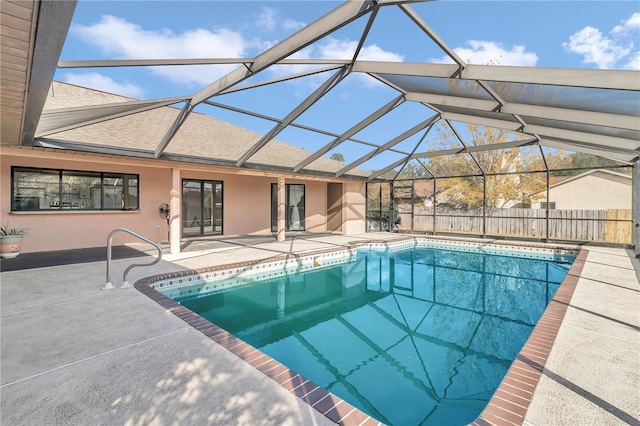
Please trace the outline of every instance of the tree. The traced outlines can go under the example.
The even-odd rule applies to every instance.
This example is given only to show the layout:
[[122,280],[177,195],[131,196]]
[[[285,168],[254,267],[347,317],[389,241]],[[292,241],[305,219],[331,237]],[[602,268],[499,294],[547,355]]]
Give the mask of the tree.
[[430,178],[431,176],[426,169],[416,162],[410,160],[403,168],[397,176],[396,180],[407,179],[417,179]]
[[[457,209],[482,207],[485,193],[483,174],[486,175],[486,203],[487,207],[505,208],[521,203],[535,201],[536,194],[542,193],[546,186],[545,165],[538,147],[516,147],[506,149],[482,150],[471,153],[462,152],[458,154],[429,158],[428,168],[436,175],[436,199],[440,206],[444,204]],[[461,123],[456,132],[465,140],[465,146],[484,146],[515,141],[514,134],[509,131],[467,123]],[[439,128],[435,136],[436,141],[450,146],[463,148],[462,144],[455,135],[444,128]],[[550,168],[566,167],[569,161],[567,156],[561,151],[545,154],[545,159]],[[405,178],[410,178],[409,174],[413,172],[413,168],[405,167],[406,173]]]
[[344,156],[340,153],[333,153],[329,158],[336,161],[343,163],[345,162]]
[[[569,163],[566,167],[578,169],[596,169],[605,166],[615,166],[620,164],[615,161],[594,155],[576,152],[569,156]],[[572,176],[584,173],[584,170],[567,170],[556,173],[556,175],[565,176]],[[623,173],[631,173],[631,167],[620,167],[622,168],[613,170]]]

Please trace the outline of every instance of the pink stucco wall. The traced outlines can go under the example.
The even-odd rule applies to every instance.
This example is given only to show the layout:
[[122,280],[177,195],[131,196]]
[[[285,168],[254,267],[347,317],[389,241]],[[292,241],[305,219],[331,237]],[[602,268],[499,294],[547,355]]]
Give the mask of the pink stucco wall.
[[[166,240],[167,230],[166,222],[156,212],[160,203],[166,202],[170,176],[169,169],[138,166],[108,162],[103,158],[89,157],[79,161],[73,161],[56,155],[48,158],[41,156],[22,157],[9,155],[3,150],[1,161],[1,204],[0,215],[3,224],[8,221],[13,225],[19,225],[28,228],[28,234],[23,240],[23,252],[32,252],[79,248],[106,246],[107,237],[112,230],[119,227],[127,227],[152,240]],[[10,212],[11,182],[11,166],[17,166],[125,173],[136,173],[140,175],[140,211],[112,211],[108,212],[94,211],[89,212],[71,211],[39,212]],[[136,240],[125,234],[120,234],[114,238],[114,245]]]
[[363,182],[349,182],[343,185],[343,216],[344,220],[343,227],[343,232],[348,235],[353,234],[366,233],[366,184]]
[[[3,149],[1,157],[0,188],[0,221],[29,228],[29,235],[23,239],[23,253],[32,252],[91,247],[104,247],[109,233],[115,228],[124,227],[131,229],[155,241],[167,241],[167,222],[158,215],[158,205],[170,202],[171,182],[171,168],[176,167],[176,163],[148,160],[129,159],[114,157],[68,154],[49,151]],[[11,166],[139,174],[140,180],[140,211],[96,211],[10,212],[11,182]],[[223,181],[224,201],[224,235],[270,235],[270,184],[278,182],[276,173],[238,171],[181,163],[180,179],[190,178]],[[286,183],[304,184],[306,189],[306,232],[326,233],[327,191],[327,181],[317,178],[301,179],[285,176]],[[364,183],[345,180],[343,184],[344,223],[343,234],[361,233],[365,231],[364,218],[365,214]],[[114,245],[138,241],[126,234],[118,234],[114,240]]]

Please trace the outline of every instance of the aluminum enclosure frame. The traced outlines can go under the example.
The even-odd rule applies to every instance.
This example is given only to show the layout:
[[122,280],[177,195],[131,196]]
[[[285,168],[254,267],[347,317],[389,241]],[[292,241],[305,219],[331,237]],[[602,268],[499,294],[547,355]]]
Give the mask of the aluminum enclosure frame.
[[[235,167],[254,167],[279,170],[284,168],[252,161],[254,155],[287,127],[301,127],[296,119],[350,74],[366,74],[396,91],[397,96],[324,146],[293,167],[284,167],[288,172],[316,174],[308,165],[345,142],[371,147],[370,151],[334,174],[346,178],[349,170],[388,151],[403,155],[402,159],[370,172],[367,180],[388,179],[390,172],[400,169],[410,161],[452,154],[456,149],[424,152],[400,150],[396,145],[411,134],[426,135],[435,123],[457,121],[507,130],[520,138],[513,141],[513,146],[537,146],[596,155],[630,166],[640,160],[640,108],[635,101],[640,101],[640,72],[627,70],[571,69],[466,64],[411,6],[424,1],[366,0],[347,1],[253,58],[90,60],[58,61],[62,42],[68,30],[76,1],[38,2],[39,10],[32,29],[37,38],[26,53],[33,57],[28,70],[31,76],[22,124],[23,133],[18,141],[3,141],[3,145],[56,146],[56,134],[75,127],[88,126],[118,117],[145,112],[150,109],[182,104],[180,113],[155,148],[154,158],[166,158],[165,151],[197,105],[204,104],[215,107],[233,108],[217,101],[218,96],[232,91],[245,90],[334,69],[334,75],[325,80],[312,95],[283,117],[272,117],[276,126],[236,159]],[[72,111],[52,110],[42,112],[43,96],[51,80],[54,69],[117,67],[138,67],[216,64],[239,64],[235,70],[194,92],[179,97],[126,102],[122,104],[80,107]],[[451,60],[452,64],[371,61],[359,59],[360,50],[365,44],[369,30],[385,8],[399,8],[422,33],[436,44]],[[297,59],[293,54],[361,18],[367,21],[352,59]],[[381,144],[355,138],[359,132],[406,101],[425,106],[425,121],[411,128],[397,128],[396,136]],[[243,85],[249,79],[276,65],[301,64],[322,67],[316,70]],[[579,106],[566,97],[560,102],[552,102],[547,98],[519,100],[512,89],[532,87],[543,93],[564,94],[577,90],[583,95]],[[484,148],[468,146],[459,137],[460,153],[468,154],[476,149],[506,149],[498,144]],[[432,81],[442,82],[451,89],[445,94],[429,86]],[[93,147],[89,144],[81,149],[85,152],[103,151],[109,147]],[[46,40],[57,44],[57,49],[41,49]],[[306,126],[306,130],[327,134],[331,132]],[[258,116],[252,111],[234,108],[238,112]],[[470,91],[458,90],[463,84],[474,89]],[[215,155],[207,160],[217,162]]]

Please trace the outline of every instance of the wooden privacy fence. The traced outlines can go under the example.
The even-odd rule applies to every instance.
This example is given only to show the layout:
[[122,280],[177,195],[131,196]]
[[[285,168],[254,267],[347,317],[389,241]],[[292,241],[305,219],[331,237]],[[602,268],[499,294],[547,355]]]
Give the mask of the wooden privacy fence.
[[605,212],[607,212],[607,218],[605,236],[605,241],[614,243],[631,244],[632,240],[633,223],[632,218],[632,209],[610,209]]
[[[632,233],[631,209],[610,209],[608,210],[549,210],[549,238],[559,240],[591,241],[626,244],[631,244]],[[546,238],[546,213],[545,209],[488,208],[486,214],[486,234],[513,237]],[[466,211],[437,209],[435,220],[435,232],[456,232],[483,235],[483,209],[465,210]],[[434,222],[432,209],[415,208],[414,212],[413,231],[433,232]],[[394,229],[411,231],[411,209],[400,204],[398,211],[401,223]]]

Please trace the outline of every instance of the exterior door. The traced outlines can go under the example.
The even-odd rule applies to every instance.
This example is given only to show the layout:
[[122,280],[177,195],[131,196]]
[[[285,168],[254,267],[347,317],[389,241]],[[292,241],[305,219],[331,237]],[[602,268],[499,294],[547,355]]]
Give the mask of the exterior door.
[[367,222],[366,227],[367,232],[371,232],[388,231],[392,230],[389,224],[390,211],[392,207],[391,196],[391,184],[387,182],[379,183],[367,182],[367,203],[366,218]]
[[[285,184],[285,231],[305,231],[305,185],[299,184]],[[277,232],[277,200],[277,184],[271,184],[271,232]]]
[[221,235],[223,230],[223,225],[222,182],[218,181],[212,181],[188,179],[183,179],[182,210],[182,233],[184,237],[210,235]]

